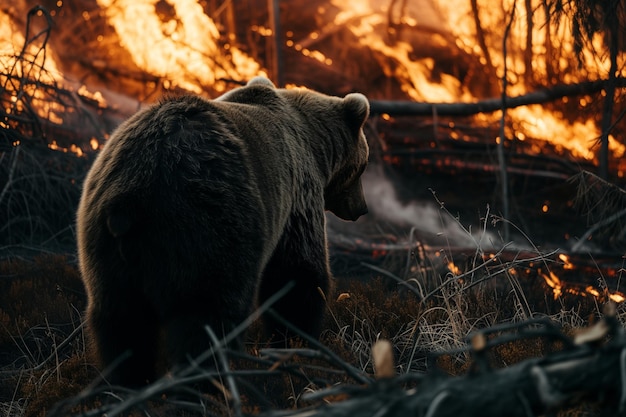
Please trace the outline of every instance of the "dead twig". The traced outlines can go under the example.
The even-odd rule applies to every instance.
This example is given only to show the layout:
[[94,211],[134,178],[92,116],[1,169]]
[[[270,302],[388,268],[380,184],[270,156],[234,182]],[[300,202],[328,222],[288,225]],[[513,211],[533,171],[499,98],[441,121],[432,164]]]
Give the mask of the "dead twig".
[[575,202],[580,209],[585,211],[589,222],[594,223],[579,239],[572,247],[573,253],[581,250],[591,236],[597,233],[599,237],[610,236],[610,244],[622,244],[626,236],[626,228],[623,223],[626,215],[626,191],[588,171],[583,171],[571,178],[571,182],[576,182],[578,186]]

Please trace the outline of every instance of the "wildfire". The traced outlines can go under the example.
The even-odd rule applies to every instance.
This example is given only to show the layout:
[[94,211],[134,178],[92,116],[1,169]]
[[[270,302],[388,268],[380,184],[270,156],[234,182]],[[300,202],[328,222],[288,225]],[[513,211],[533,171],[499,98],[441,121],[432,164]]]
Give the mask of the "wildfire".
[[[346,25],[358,39],[361,44],[390,58],[397,63],[392,66],[382,61],[381,63],[386,75],[399,81],[402,89],[411,99],[418,101],[443,101],[450,102],[473,98],[456,78],[448,74],[442,74],[437,82],[431,82],[428,78],[433,68],[434,60],[429,57],[418,59],[413,56],[415,51],[412,45],[404,40],[390,43],[380,30],[386,23],[388,9],[386,5],[372,6],[370,0],[355,0],[348,2],[337,0],[332,0],[331,3],[342,11],[336,15],[333,25]],[[414,26],[418,23],[410,18],[404,18],[403,23]]]
[[[327,27],[316,28],[305,39],[295,40],[293,32],[286,32],[285,46],[329,66],[340,65],[340,56],[334,56],[331,48],[313,47],[316,41],[339,26],[347,28],[361,46],[370,50],[387,77],[396,81],[411,100],[435,102],[470,102],[482,99],[467,82],[486,76],[487,59],[476,42],[477,36],[470,3],[466,0],[434,0],[430,2],[396,2],[385,0],[327,0],[339,12],[326,22]],[[128,56],[131,62],[123,62],[160,79],[166,89],[175,88],[203,94],[207,85],[218,91],[226,89],[226,80],[243,81],[264,73],[260,64],[235,45],[231,38],[222,34],[199,0],[97,0],[99,11],[81,13],[86,22],[97,14],[111,29],[97,39],[110,55]],[[87,84],[72,85],[59,70],[51,45],[47,45],[48,53],[44,53],[41,40],[29,43],[21,50],[27,41],[9,13],[0,9],[0,87],[10,94],[2,104],[7,115],[24,111],[23,94],[32,99],[29,103],[40,118],[53,125],[61,125],[71,118],[71,111],[46,96],[45,86],[61,86],[95,103],[99,111],[110,106],[101,92],[90,90]],[[531,138],[546,141],[558,150],[566,150],[576,157],[590,161],[596,158],[593,146],[600,134],[596,120],[570,121],[562,113],[532,104],[507,111],[508,123],[506,137],[524,140]],[[568,255],[560,254],[554,271],[543,272],[530,262],[528,269],[507,268],[510,275],[539,275],[550,288],[555,299],[567,294],[608,298],[616,302],[626,301],[624,294],[584,284],[577,287],[570,286],[567,275],[558,275],[576,268]],[[476,68],[485,73],[467,79],[445,72],[436,73],[437,59],[420,53],[420,38],[400,36],[390,21],[394,20],[409,33],[428,33],[429,43],[463,52],[483,65]],[[526,94],[528,88],[521,78],[526,70],[521,53],[505,55],[500,49],[492,47],[490,61],[494,68],[494,79],[481,81],[496,83],[507,74],[509,95]],[[504,0],[499,8],[484,0],[478,0],[482,27],[499,29],[489,31],[492,37],[501,32],[498,27],[515,4],[514,0]],[[81,157],[87,149],[98,150],[102,145],[102,138],[87,136],[83,147],[52,140],[48,148],[61,152],[72,152]],[[533,52],[540,57],[547,47],[546,23],[539,12],[534,13]],[[608,72],[608,62],[598,62],[586,52],[586,65],[595,68],[596,74],[583,73],[580,77],[599,78]],[[512,27],[511,44],[522,45],[526,37],[524,19],[516,19]],[[545,62],[539,59],[533,62],[533,76],[548,86],[551,82]],[[396,249],[390,244],[369,247],[371,259],[382,260]],[[615,158],[622,158],[626,153],[626,147],[611,136],[609,146]],[[464,275],[460,267],[447,257],[439,263],[456,277]],[[272,29],[254,24],[249,29],[261,36],[273,37]],[[498,123],[500,115],[476,115],[476,123]],[[563,30],[560,47],[573,52],[573,40]],[[557,73],[571,65],[571,61],[563,59],[555,63]],[[385,155],[384,160],[390,164],[401,164],[400,156]],[[17,86],[9,78],[22,79],[27,77],[37,81]],[[465,140],[454,128],[454,123],[450,122],[451,138]],[[397,3],[404,3],[402,13],[388,9]],[[553,209],[548,200],[540,208],[546,213]],[[582,107],[590,105],[587,97],[577,103]],[[541,6],[539,0],[529,0],[538,11]],[[593,45],[599,50],[603,49],[600,38]],[[382,119],[393,122],[391,115],[383,114]],[[0,127],[12,127],[0,119]],[[582,81],[571,76],[566,82]],[[626,66],[622,65],[621,75],[626,75]],[[15,59],[20,53],[28,59]],[[505,61],[510,70],[504,74]],[[543,152],[540,145],[534,151]],[[439,251],[434,257],[442,257]]]
[[[525,68],[523,57],[513,46],[523,45],[526,40],[526,21],[522,16],[526,7],[513,0],[504,0],[497,8],[485,0],[477,1],[480,20],[488,43],[489,59],[478,45],[476,27],[470,2],[466,0],[434,0],[430,2],[392,2],[381,0],[328,0],[330,7],[321,3],[318,9],[320,20],[331,9],[339,10],[332,19],[323,22],[304,39],[296,40],[292,31],[286,31],[285,46],[329,66],[335,66],[342,56],[334,56],[332,48],[314,47],[315,42],[333,32],[333,28],[346,27],[363,47],[368,48],[387,77],[394,78],[408,98],[418,101],[441,102],[471,102],[479,99],[472,83],[497,84],[504,75],[504,64],[507,63],[508,95],[527,94],[527,84],[521,81],[529,72],[538,83],[550,85],[549,71],[571,74],[572,59],[561,58],[552,63],[555,68],[547,69],[547,49],[557,46],[563,51],[573,51],[573,40],[563,24],[560,28],[547,23],[540,0],[529,1],[533,12],[532,51],[533,55],[532,72]],[[84,11],[81,16],[86,22],[93,20],[95,12],[115,30],[115,36],[98,35],[99,45],[113,53],[121,48],[127,52],[132,64],[148,74],[158,77],[165,88],[177,88],[204,94],[207,85],[218,91],[226,89],[226,80],[245,80],[264,73],[260,63],[238,48],[230,35],[225,37],[199,0],[96,0],[100,11]],[[527,137],[545,141],[579,158],[595,161],[594,144],[600,133],[595,121],[570,121],[558,112],[536,105],[510,109],[507,136],[523,140]],[[437,70],[438,59],[421,50],[426,37],[431,46],[459,53],[458,60],[475,60],[472,78]],[[0,64],[9,69],[10,59],[24,42],[22,32],[14,28],[8,14],[0,12]],[[53,59],[54,54],[38,54],[37,44],[30,44],[27,52],[33,56],[31,68],[14,68],[22,74],[41,70],[40,79],[45,82],[61,82],[62,78]],[[581,71],[579,76],[570,75],[562,81],[573,82],[605,76],[608,69],[608,59],[599,60],[586,51],[583,55],[586,68],[593,68],[593,72]],[[52,123],[62,124],[66,116],[51,102],[44,102],[39,93],[33,90],[33,96],[41,101],[34,106],[39,115]],[[520,16],[513,21],[509,38],[512,51],[505,56],[501,43],[501,27],[515,7]],[[621,158],[626,152],[626,147],[611,137],[609,147],[614,157]],[[84,85],[77,92],[98,102],[104,108],[108,105],[101,94],[89,92]],[[273,36],[272,29],[255,23],[249,30],[263,36]],[[498,122],[499,115],[479,115],[475,121],[491,124]],[[599,51],[603,50],[602,38],[598,37],[592,45]],[[492,79],[484,79],[488,73],[487,66],[493,67]],[[558,45],[551,37],[558,33]],[[626,66],[622,66],[621,75],[626,74]],[[540,145],[535,150],[541,152]]]
[[[25,49],[21,50],[26,41],[23,35],[14,25],[10,15],[0,9],[0,66],[2,70],[0,76],[0,89],[11,93],[10,103],[5,103],[4,111],[8,114],[14,114],[24,110],[23,96],[31,97],[30,105],[40,117],[56,124],[63,124],[62,109],[58,104],[47,99],[46,95],[41,86],[46,85],[51,86],[63,79],[54,59],[41,51],[41,42],[35,42],[28,44]],[[30,77],[39,81],[36,83],[27,83],[15,82],[25,77]],[[18,59],[21,53],[26,59]]]
[[[513,120],[513,126],[519,126],[518,130],[536,139],[545,141],[559,148],[566,149],[575,156],[589,160],[595,160],[595,154],[591,148],[600,136],[600,130],[592,120],[571,122],[564,119],[561,114],[548,111],[538,104],[509,110],[508,114]],[[450,27],[459,45],[469,53],[481,53],[476,41],[476,31],[470,2],[459,0],[439,1],[439,6],[450,19]],[[546,24],[545,16],[538,11],[542,8],[539,1],[528,2],[536,12],[532,16],[534,28],[532,33],[533,53],[537,55],[545,54],[551,40],[547,39],[550,26]],[[478,8],[483,27],[487,28],[496,27],[506,20],[504,14],[510,14],[515,7],[521,7],[513,0],[505,0],[500,7],[495,8],[485,1],[478,1]],[[523,74],[529,70],[524,67],[522,54],[509,53],[506,57],[507,63],[511,70],[509,75],[510,81],[507,91],[508,95],[519,95],[528,92],[516,74]],[[589,51],[584,51],[583,58],[585,67],[596,69],[595,74],[580,75],[598,77],[609,72],[609,59],[599,61],[593,57]],[[523,45],[526,40],[526,22],[522,18],[513,20],[510,36],[512,44]],[[494,48],[490,57],[498,77],[503,77],[505,55]],[[559,30],[560,43],[559,47],[573,55],[574,40],[568,30]],[[541,77],[549,84],[548,73],[544,60],[533,58],[533,71],[537,80]],[[626,150],[625,146],[611,137],[609,146],[615,158],[621,158]],[[564,71],[573,64],[568,60],[562,58],[555,63],[557,72]],[[593,41],[593,48],[598,51],[605,50],[599,36]],[[569,74],[565,82],[576,82],[582,80]],[[496,121],[495,116],[480,116],[492,123]],[[481,63],[486,63],[485,58],[481,56]],[[626,74],[626,70],[622,66],[622,75]],[[583,99],[582,106],[588,104]]]
[[[30,122],[41,125],[44,133],[50,126],[52,131],[59,126],[78,121],[84,123],[80,110],[68,104],[74,96],[86,99],[100,108],[107,108],[107,102],[99,91],[92,92],[85,86],[66,78],[61,71],[47,37],[48,33],[46,29],[41,30],[39,23],[44,20],[44,10],[37,7],[28,12],[28,39],[15,25],[11,15],[0,10],[0,89],[3,93],[2,102],[5,120],[0,120],[0,128],[15,128],[17,124]],[[58,144],[54,137],[50,137],[48,147],[54,150],[73,153],[80,157],[84,154],[78,143],[66,147]],[[18,146],[20,142],[16,141],[12,146]]]
[[[210,85],[219,91],[226,89],[222,79],[247,80],[258,74],[262,74],[259,64],[249,57],[234,45],[218,45],[220,34],[213,20],[206,15],[201,5],[196,0],[170,0],[165,3],[173,10],[172,16],[158,16],[156,6],[159,0],[98,0],[99,5],[106,15],[107,20],[115,29],[120,39],[121,46],[130,52],[134,64],[146,72],[163,78],[165,88],[178,87],[197,93],[203,93],[203,86]],[[225,48],[229,56],[224,53]]]
[[[413,100],[435,102],[470,102],[480,99],[470,92],[470,86],[464,85],[454,76],[444,73],[432,77],[434,62],[432,57],[419,58],[419,42],[410,42],[401,38],[390,41],[396,30],[388,24],[394,11],[389,10],[395,3],[373,0],[332,0],[332,4],[341,10],[334,20],[333,25],[346,25],[362,44],[389,60],[380,63],[387,76],[400,82],[402,90]],[[487,74],[487,60],[477,42],[477,33],[470,2],[463,0],[438,0],[434,5],[405,3],[397,20],[409,31],[417,29],[429,34],[429,42],[445,45],[453,44],[470,56],[478,57]],[[522,131],[527,136],[550,143],[557,149],[567,150],[576,157],[592,161],[596,160],[593,146],[601,134],[594,121],[568,121],[563,115],[538,105],[510,109],[507,113],[515,132],[506,132],[511,137]],[[543,83],[550,84],[546,60],[533,58],[533,70],[525,69],[522,53],[509,53],[506,57],[502,51],[501,40],[490,48],[489,60],[499,80],[503,77],[505,60],[509,69],[507,94],[511,96],[527,93],[526,86],[521,79],[523,75],[531,71],[535,79],[543,78]],[[532,52],[536,56],[544,56],[553,41],[547,31],[558,31],[559,48],[574,55],[572,36],[563,27],[550,29],[541,10],[542,5],[537,1],[531,1],[533,16]],[[514,8],[521,8],[514,0],[505,0],[497,8],[486,1],[477,1],[483,28],[500,27]],[[581,77],[604,77],[610,67],[607,59],[598,62],[588,51],[583,54],[585,65],[596,70],[594,74],[581,73]],[[524,45],[526,38],[526,23],[524,17],[513,20],[510,36],[510,45]],[[621,158],[626,151],[626,147],[611,137],[609,147],[615,158]],[[574,64],[570,59],[559,59],[552,63],[554,72],[563,72]],[[500,115],[479,115],[476,120],[490,124],[498,123]],[[600,38],[594,40],[593,47],[599,51],[604,49]],[[569,74],[563,82],[576,82],[582,80]],[[504,28],[496,33],[502,36]],[[622,69],[622,74],[626,74],[626,69]],[[537,153],[542,151],[538,146]]]
[[[548,274],[539,271],[539,275],[543,278],[545,282],[552,290],[553,296],[555,300],[567,293],[568,294],[585,297],[590,295],[599,299],[605,297],[617,303],[620,303],[626,300],[624,294],[618,291],[612,292],[605,288],[604,290],[600,290],[588,284],[585,288],[566,285],[552,270]],[[574,265],[570,263],[568,257],[562,254],[558,257],[564,261],[563,269],[573,269]]]

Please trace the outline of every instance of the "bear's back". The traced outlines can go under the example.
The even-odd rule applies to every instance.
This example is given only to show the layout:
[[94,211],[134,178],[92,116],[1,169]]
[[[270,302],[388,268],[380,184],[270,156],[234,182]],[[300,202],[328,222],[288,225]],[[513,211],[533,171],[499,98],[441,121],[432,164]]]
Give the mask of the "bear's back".
[[[265,229],[263,207],[254,170],[250,165],[248,149],[239,131],[222,111],[209,101],[189,96],[165,100],[133,116],[114,133],[98,157],[86,179],[77,217],[79,234],[89,233],[89,236],[79,236],[79,251],[107,268],[119,267],[119,271],[145,281],[148,287],[155,274],[162,276],[154,282],[172,281],[173,287],[180,278],[179,265],[189,265],[184,274],[192,276],[202,275],[202,269],[215,269],[204,261],[216,262],[213,253],[233,253],[232,260],[222,257],[219,262],[236,268],[236,253],[249,252],[251,257],[262,257]],[[94,270],[94,274],[116,276],[116,271]],[[88,227],[103,224],[107,227]]]

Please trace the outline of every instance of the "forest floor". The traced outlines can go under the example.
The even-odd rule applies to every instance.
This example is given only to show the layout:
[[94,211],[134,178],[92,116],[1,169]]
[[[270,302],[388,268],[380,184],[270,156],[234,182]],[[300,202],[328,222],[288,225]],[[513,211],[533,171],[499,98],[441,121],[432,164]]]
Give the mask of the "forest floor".
[[[480,173],[469,175],[412,172],[408,178],[403,171],[373,168],[365,180],[367,198],[370,202],[370,218],[347,224],[328,216],[331,265],[337,281],[334,293],[329,295],[322,342],[334,355],[334,364],[322,364],[325,354],[309,356],[297,345],[287,359],[264,354],[258,323],[253,323],[248,333],[247,356],[231,358],[232,366],[241,371],[243,413],[255,414],[272,410],[289,410],[308,405],[305,394],[333,386],[358,383],[347,367],[363,375],[374,375],[371,347],[381,338],[392,342],[397,374],[465,375],[475,361],[466,350],[472,333],[505,323],[518,323],[546,317],[561,327],[564,334],[572,334],[600,319],[611,294],[621,294],[622,255],[592,244],[583,253],[568,253],[568,240],[583,234],[587,226],[583,218],[566,204],[576,190],[572,183],[543,180],[514,189],[518,219],[524,217],[525,227],[513,226],[510,241],[504,241],[500,227],[505,220],[488,210],[494,203],[495,181]],[[12,246],[0,263],[0,405],[5,416],[80,415],[88,415],[106,404],[125,404],[129,391],[103,390],[99,372],[94,365],[82,325],[85,298],[74,251],[51,253]],[[180,385],[174,389],[160,388],[128,405],[121,415],[138,415],[142,410],[150,415],[177,410],[175,415],[233,415],[227,401],[198,393],[191,402],[178,400]],[[494,349],[490,359],[492,366],[501,368],[560,349],[552,341],[540,337],[506,342]],[[600,410],[594,400],[560,410],[562,416],[591,416]],[[560,205],[569,209],[543,212],[540,207],[549,198],[551,209]],[[626,312],[618,303],[617,316],[622,321]],[[419,221],[412,225],[409,219],[418,216]]]

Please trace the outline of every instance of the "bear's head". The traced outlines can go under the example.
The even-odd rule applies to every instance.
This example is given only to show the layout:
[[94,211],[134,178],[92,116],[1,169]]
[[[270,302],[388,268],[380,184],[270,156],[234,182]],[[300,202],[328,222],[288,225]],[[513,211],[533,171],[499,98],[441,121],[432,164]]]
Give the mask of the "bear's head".
[[341,219],[354,221],[368,212],[361,181],[361,175],[367,166],[369,154],[369,148],[363,131],[363,127],[369,115],[369,102],[363,94],[351,93],[342,98],[334,97],[306,89],[277,89],[269,79],[261,76],[251,79],[245,87],[254,89],[255,95],[247,94],[248,101],[252,97],[263,103],[271,101],[263,95],[269,91],[284,99],[305,118],[314,128],[318,135],[325,137],[318,143],[328,149],[317,149],[328,159],[321,165],[327,165],[331,172],[324,189],[324,197],[325,209],[330,211]]
[[367,166],[369,154],[369,148],[363,131],[363,127],[369,114],[369,102],[364,95],[357,93],[350,93],[341,100],[343,122],[347,125],[348,133],[347,155],[344,159],[341,168],[334,174],[325,190],[325,208],[333,213],[341,219],[354,221],[368,212],[367,205],[364,197],[361,176]]

